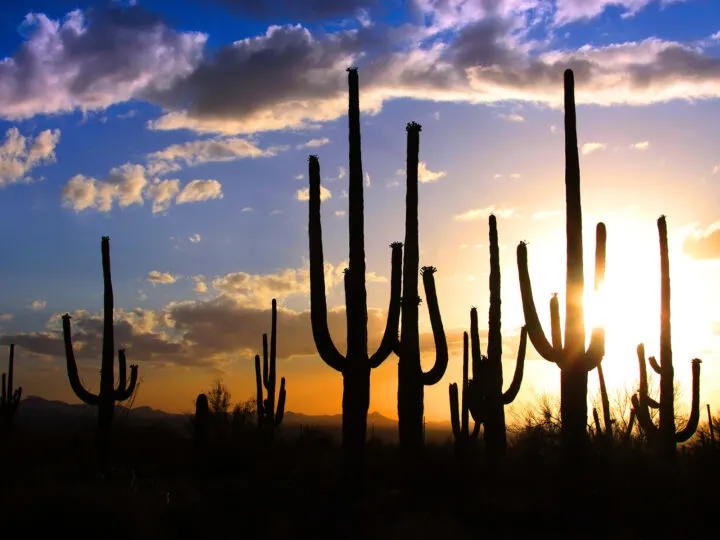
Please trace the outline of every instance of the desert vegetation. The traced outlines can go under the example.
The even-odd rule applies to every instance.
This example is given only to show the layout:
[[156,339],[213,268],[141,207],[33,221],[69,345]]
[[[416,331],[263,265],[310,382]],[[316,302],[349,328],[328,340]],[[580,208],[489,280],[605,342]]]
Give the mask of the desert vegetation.
[[[384,337],[374,354],[368,351],[363,183],[358,70],[349,67],[349,264],[344,274],[347,339],[345,348],[337,348],[329,331],[323,254],[320,159],[309,156],[309,232],[311,325],[318,356],[343,377],[342,418],[339,442],[328,429],[306,424],[294,429],[287,423],[285,376],[279,382],[277,303],[272,299],[268,334],[262,334],[262,356],[255,356],[256,397],[235,404],[222,380],[196,396],[194,414],[188,414],[180,430],[158,422],[148,426],[114,421],[118,410],[126,412],[138,385],[138,367],[132,364],[128,380],[125,350],[119,350],[116,382],[109,238],[101,238],[104,291],[104,330],[99,394],[89,392],[80,379],[74,355],[69,314],[62,317],[68,382],[78,399],[97,410],[97,427],[78,424],[68,429],[37,432],[23,430],[21,388],[14,389],[14,345],[10,345],[8,372],[2,376],[0,464],[0,531],[32,537],[44,533],[94,534],[104,538],[191,538],[233,534],[245,537],[290,538],[313,535],[358,538],[508,537],[641,538],[674,535],[697,537],[717,527],[714,514],[720,477],[719,419],[707,404],[707,422],[700,420],[700,359],[690,361],[693,377],[690,416],[683,419],[677,406],[670,326],[670,281],[666,217],[658,218],[661,276],[661,337],[659,362],[638,345],[639,388],[630,389],[622,406],[612,405],[602,370],[605,347],[605,328],[595,327],[586,346],[583,294],[585,286],[579,165],[573,72],[564,72],[567,264],[564,333],[557,294],[550,299],[550,335],[541,328],[530,277],[528,246],[522,241],[516,248],[524,319],[512,382],[504,388],[500,293],[501,281],[497,219],[491,215],[488,222],[490,256],[488,338],[482,355],[477,308],[470,306],[470,325],[463,337],[462,382],[449,384],[449,428],[440,441],[426,441],[423,413],[424,387],[441,382],[450,359],[434,281],[435,266],[420,266],[418,227],[418,171],[421,125],[407,123],[407,182],[404,243],[392,243],[390,293]],[[367,432],[371,373],[394,353],[398,358],[398,445]],[[514,401],[522,385],[528,339],[539,355],[559,368],[561,395],[544,397],[514,422],[507,422],[506,406]],[[436,350],[432,367],[425,372],[421,366],[418,321],[421,276]],[[605,273],[606,227],[597,223],[594,286],[598,291]],[[600,385],[599,405],[588,416],[588,377],[596,370]],[[655,401],[646,362],[659,377],[659,398]]]

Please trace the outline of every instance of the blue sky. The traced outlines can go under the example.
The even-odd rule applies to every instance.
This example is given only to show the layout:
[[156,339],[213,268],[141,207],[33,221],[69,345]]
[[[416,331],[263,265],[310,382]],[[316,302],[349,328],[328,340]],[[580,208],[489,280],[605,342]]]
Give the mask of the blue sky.
[[[347,258],[347,132],[346,66],[357,65],[360,71],[368,270],[372,341],[379,337],[388,292],[389,242],[403,239],[405,123],[422,123],[420,213],[421,263],[436,266],[440,303],[453,355],[446,377],[426,394],[428,417],[447,418],[447,384],[459,377],[459,343],[471,305],[487,312],[487,216],[493,211],[499,218],[508,378],[522,321],[514,248],[521,239],[530,241],[530,266],[538,296],[564,290],[562,70],[570,66],[576,74],[587,257],[592,260],[594,222],[604,220],[608,227],[607,313],[598,315],[608,326],[607,376],[617,389],[632,388],[637,377],[634,346],[642,340],[652,355],[658,346],[659,279],[655,219],[667,213],[672,246],[676,373],[682,384],[690,382],[690,357],[703,357],[703,402],[720,402],[719,331],[720,181],[720,99],[720,4],[707,0],[663,1],[641,0],[361,0],[325,1],[170,0],[73,2],[24,0],[0,7],[0,246],[0,343],[18,343],[18,374],[27,394],[74,401],[64,374],[59,315],[73,312],[85,377],[93,389],[99,364],[97,322],[102,304],[99,237],[110,235],[119,341],[138,364],[143,382],[137,403],[181,411],[218,376],[229,383],[237,400],[250,397],[254,383],[251,359],[269,326],[269,299],[277,297],[281,308],[281,370],[288,375],[288,408],[311,413],[340,411],[340,378],[314,355],[307,319],[307,204],[301,193],[307,186],[307,154],[319,154],[328,199],[323,202],[325,252],[333,277],[328,304],[339,309],[344,302],[338,279]],[[557,389],[560,374],[532,351],[520,402]],[[371,408],[395,416],[395,357],[374,374]],[[335,341],[343,342],[342,311],[336,311]]]

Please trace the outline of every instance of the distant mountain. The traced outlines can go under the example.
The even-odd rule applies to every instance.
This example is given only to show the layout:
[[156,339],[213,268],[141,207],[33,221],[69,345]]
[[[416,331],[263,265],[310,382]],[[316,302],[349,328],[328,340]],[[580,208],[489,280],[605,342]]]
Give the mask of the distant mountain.
[[[72,429],[80,429],[93,426],[97,418],[96,408],[83,404],[71,404],[60,401],[49,400],[36,396],[30,396],[23,399],[16,416],[16,423],[19,428],[32,431],[37,430],[50,431]],[[136,426],[143,425],[163,424],[185,434],[189,434],[188,426],[190,414],[171,413],[145,406],[128,410],[122,407],[116,409],[116,421]],[[282,425],[287,428],[288,435],[299,432],[301,428],[312,426],[320,428],[339,436],[342,423],[342,415],[310,415],[286,411]],[[368,414],[368,431],[378,437],[390,440],[397,440],[397,420],[388,418],[377,412],[373,412]],[[449,424],[441,422],[427,422],[426,429],[430,438],[445,437],[449,435]]]

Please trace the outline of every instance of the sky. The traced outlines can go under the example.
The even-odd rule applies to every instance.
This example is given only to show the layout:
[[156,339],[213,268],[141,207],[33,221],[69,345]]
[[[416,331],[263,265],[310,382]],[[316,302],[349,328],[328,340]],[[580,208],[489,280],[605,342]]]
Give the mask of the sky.
[[[287,409],[308,414],[339,414],[343,380],[317,356],[309,326],[307,155],[319,155],[324,193],[322,215],[331,333],[342,350],[345,337],[342,271],[347,264],[347,66],[358,66],[360,78],[370,345],[375,348],[383,331],[389,290],[390,242],[404,240],[405,125],[412,120],[423,125],[420,146],[420,265],[435,266],[438,298],[450,348],[450,365],[441,382],[426,389],[425,409],[428,420],[449,419],[448,384],[461,378],[461,333],[469,327],[469,308],[478,307],[484,351],[489,291],[488,215],[497,215],[501,252],[505,387],[512,377],[522,320],[515,247],[527,240],[530,272],[542,322],[549,328],[549,298],[565,292],[564,171],[562,72],[575,70],[584,223],[587,325],[605,324],[607,337],[604,371],[613,397],[632,392],[639,378],[635,346],[643,342],[649,355],[659,355],[660,284],[657,218],[666,214],[669,227],[674,361],[680,410],[690,407],[691,358],[702,358],[701,404],[720,405],[720,122],[720,2],[709,0],[320,0],[206,0],[82,1],[18,0],[0,8],[0,345],[16,344],[16,379],[27,394],[77,403],[67,381],[60,316],[70,312],[81,377],[92,391],[98,390],[102,328],[101,236],[110,236],[117,343],[139,367],[140,383],[135,403],[174,412],[191,411],[195,396],[222,378],[237,401],[254,397],[254,358],[270,325],[270,299],[278,299],[278,374],[287,378]],[[528,347],[524,384],[513,407],[517,414],[544,394],[558,396],[560,371]],[[392,356],[372,374],[371,409],[396,419],[397,357]],[[601,294],[592,293],[594,224],[607,224],[607,276]],[[435,357],[424,303],[420,306],[424,365],[429,368]],[[590,373],[590,400],[595,400],[598,375]]]

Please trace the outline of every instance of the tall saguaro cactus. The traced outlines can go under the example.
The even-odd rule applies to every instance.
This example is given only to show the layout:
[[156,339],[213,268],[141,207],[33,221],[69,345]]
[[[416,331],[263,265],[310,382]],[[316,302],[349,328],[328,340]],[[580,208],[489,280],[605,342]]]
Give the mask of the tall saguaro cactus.
[[395,344],[394,350],[399,357],[398,370],[398,398],[399,440],[401,448],[404,452],[415,452],[423,443],[424,386],[433,385],[439,382],[446,370],[448,362],[448,349],[438,304],[434,278],[435,267],[422,267],[422,276],[436,349],[436,358],[432,368],[426,372],[422,369],[420,357],[420,343],[418,321],[420,300],[418,295],[419,253],[418,222],[418,180],[420,124],[412,122],[407,125],[407,182],[405,236],[402,285],[402,316],[400,340]]
[[[517,248],[517,259],[523,308],[529,337],[537,352],[545,359],[558,365],[561,371],[561,414],[563,443],[571,455],[583,451],[587,441],[587,398],[588,372],[599,365],[604,355],[605,341],[604,327],[593,328],[589,346],[586,351],[583,302],[584,282],[582,224],[579,159],[578,155],[573,72],[567,69],[564,74],[565,136],[566,235],[567,239],[566,311],[564,344],[562,337],[557,296],[553,296],[550,302],[551,324],[551,342],[547,339],[540,323],[534,301],[528,269],[526,244],[522,241]],[[598,223],[596,229],[595,285],[596,292],[604,277],[605,265],[606,231],[604,223]]]
[[344,357],[338,350],[333,342],[328,328],[320,208],[320,166],[317,156],[309,156],[309,231],[311,320],[314,340],[321,358],[331,367],[343,374],[343,411],[342,444],[346,464],[357,471],[363,466],[370,390],[370,371],[381,364],[389,355],[397,338],[400,309],[402,243],[392,243],[392,263],[390,299],[386,327],[379,349],[370,357],[367,342],[367,311],[365,278],[363,179],[361,153],[358,74],[354,67],[348,70],[349,100],[349,266],[344,275],[347,329],[347,348]]
[[503,392],[501,315],[501,280],[499,258],[499,248],[496,216],[490,215],[489,221],[490,263],[490,275],[489,280],[490,296],[487,356],[481,355],[476,307],[471,310],[471,347],[473,358],[473,365],[477,364],[477,375],[470,384],[470,409],[476,422],[483,423],[486,450],[491,459],[505,454],[507,445],[504,406],[513,402],[519,391],[522,382],[527,341],[527,328],[523,326],[520,337],[520,341],[513,380],[507,390]]
[[[455,441],[455,448],[456,454],[462,454],[466,452],[472,441],[476,440],[479,434],[481,423],[476,420],[471,433],[469,426],[470,421],[469,406],[469,385],[470,381],[468,375],[469,352],[468,333],[464,331],[463,339],[462,389],[460,393],[456,383],[449,384],[449,392],[451,423],[453,433]],[[477,363],[473,361],[472,372],[473,379],[477,378]],[[461,401],[459,404],[459,397]]]
[[15,345],[10,343],[9,348],[8,373],[2,373],[2,388],[0,400],[0,416],[3,420],[5,427],[9,429],[12,427],[14,418],[20,403],[22,394],[22,387],[18,387],[17,389],[13,389],[14,367],[14,353]]
[[[644,345],[640,344],[637,349],[640,373],[640,387],[638,393],[631,398],[636,411],[639,424],[649,441],[664,457],[672,459],[675,454],[676,444],[687,441],[697,430],[700,414],[699,408],[700,394],[700,359],[692,359],[692,401],[690,417],[685,427],[676,433],[674,401],[674,370],[672,361],[671,318],[670,300],[671,296],[666,216],[661,216],[657,221],[660,245],[661,289],[660,363],[653,357],[648,357],[648,362],[656,373],[660,375],[660,397],[659,402],[649,397]],[[659,426],[654,425],[650,413],[650,408],[659,408]]]
[[118,384],[116,389],[114,379],[114,339],[113,312],[114,304],[110,265],[110,256],[109,237],[102,237],[101,246],[104,287],[104,323],[102,353],[100,389],[97,394],[93,394],[84,387],[80,379],[72,345],[70,315],[66,313],[62,318],[64,340],[67,364],[67,371],[70,384],[77,397],[86,404],[98,407],[98,425],[101,449],[101,454],[108,450],[106,446],[114,415],[115,401],[119,402],[129,399],[135,390],[138,374],[138,369],[136,365],[130,365],[131,372],[129,384],[127,380],[127,368],[125,351],[121,349],[118,353]]
[[[263,362],[261,371],[259,354],[255,356],[255,367],[256,379],[258,427],[267,441],[272,442],[276,428],[282,423],[286,398],[285,378],[282,377],[278,395],[277,410],[275,406],[276,388],[276,346],[277,308],[276,299],[272,299],[272,316],[270,346],[270,351],[268,356],[268,335],[263,333]],[[263,398],[263,387],[264,385],[267,397]]]

